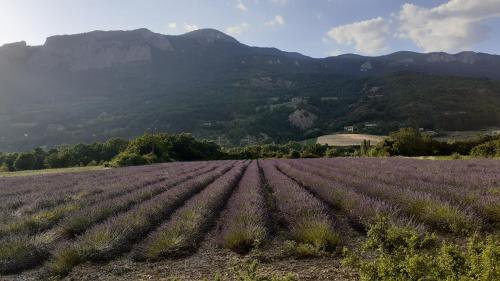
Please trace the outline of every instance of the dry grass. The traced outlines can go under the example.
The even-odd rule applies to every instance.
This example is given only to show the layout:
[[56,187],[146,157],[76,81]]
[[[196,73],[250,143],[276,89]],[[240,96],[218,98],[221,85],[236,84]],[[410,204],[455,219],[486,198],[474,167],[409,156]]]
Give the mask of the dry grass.
[[25,171],[7,172],[0,172],[0,177],[11,177],[28,176],[48,174],[61,173],[72,173],[92,171],[96,171],[100,170],[109,169],[102,166],[90,166],[88,167],[84,167],[62,168],[54,169],[32,170]]

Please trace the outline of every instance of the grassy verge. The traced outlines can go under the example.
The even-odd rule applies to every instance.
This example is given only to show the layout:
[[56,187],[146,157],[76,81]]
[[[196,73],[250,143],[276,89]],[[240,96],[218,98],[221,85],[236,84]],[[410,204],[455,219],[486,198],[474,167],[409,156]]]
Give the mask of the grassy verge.
[[7,177],[28,176],[45,174],[60,173],[74,173],[78,172],[95,171],[101,170],[108,169],[103,166],[90,166],[88,167],[83,167],[61,168],[54,169],[32,170],[25,171],[7,172],[0,172],[0,177]]

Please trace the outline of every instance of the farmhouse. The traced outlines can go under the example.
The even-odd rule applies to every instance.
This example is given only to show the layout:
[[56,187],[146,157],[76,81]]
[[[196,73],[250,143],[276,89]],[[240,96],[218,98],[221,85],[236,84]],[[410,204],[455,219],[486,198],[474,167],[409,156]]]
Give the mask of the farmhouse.
[[355,127],[353,126],[345,126],[344,129],[344,131],[350,132],[354,132],[355,131]]

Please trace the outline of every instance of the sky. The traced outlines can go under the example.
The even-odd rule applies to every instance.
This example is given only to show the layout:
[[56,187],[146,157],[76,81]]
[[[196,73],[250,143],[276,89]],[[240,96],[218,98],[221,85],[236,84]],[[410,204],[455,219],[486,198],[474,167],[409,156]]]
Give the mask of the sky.
[[25,41],[30,45],[42,45],[48,36],[86,32],[94,30],[127,30],[145,28],[164,34],[180,34],[200,28],[214,28],[229,34],[245,44],[264,47],[276,47],[283,50],[297,52],[314,57],[324,57],[346,53],[354,53],[366,55],[381,55],[403,50],[425,52],[442,51],[454,53],[471,50],[496,54],[500,54],[500,0],[287,0],[8,0],[0,0],[0,44],[21,41]]

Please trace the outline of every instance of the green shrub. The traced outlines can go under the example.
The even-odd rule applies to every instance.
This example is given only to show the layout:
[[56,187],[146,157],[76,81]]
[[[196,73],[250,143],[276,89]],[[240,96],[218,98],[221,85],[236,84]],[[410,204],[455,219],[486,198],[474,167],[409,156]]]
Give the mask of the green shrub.
[[301,156],[300,152],[296,150],[292,150],[288,155],[288,157],[286,158],[293,159],[297,159],[301,157]]
[[9,172],[10,170],[7,164],[8,163],[2,163],[0,166],[0,172]]
[[[257,224],[247,224],[246,227],[237,229],[228,234],[224,239],[224,247],[228,248],[238,253],[247,253],[251,249],[259,246],[264,240],[266,236],[266,230]],[[249,225],[253,225],[253,227],[248,226]]]
[[495,139],[497,140],[492,140],[479,145],[474,147],[471,151],[471,156],[478,157],[500,157],[500,139]]
[[35,154],[30,152],[31,153],[26,152],[28,153],[20,153],[14,163],[14,166],[15,170],[19,171],[26,170],[31,170],[35,169],[35,168],[37,161]]
[[122,152],[115,158],[113,160],[110,164],[111,166],[116,167],[131,166],[140,165],[144,165],[148,163],[145,157],[136,153]]
[[82,262],[82,255],[75,248],[71,247],[66,247],[61,250],[56,252],[56,254],[54,258],[47,266],[48,271],[47,275],[53,277],[63,277],[70,273],[74,267]]
[[478,222],[471,217],[467,216],[465,213],[453,206],[442,204],[424,199],[416,200],[407,204],[410,213],[416,216],[420,220],[437,229],[447,232],[462,235],[470,234],[479,227]]
[[359,269],[361,280],[423,280],[430,281],[447,280],[451,281],[494,280],[500,280],[500,242],[499,237],[489,236],[481,240],[477,234],[471,237],[466,248],[452,243],[443,243],[439,246],[433,235],[422,235],[414,229],[395,225],[385,218],[381,218],[378,222],[371,226],[361,252],[357,253],[346,251],[346,257],[343,262],[344,265],[353,265]]
[[316,221],[312,221],[310,222],[306,222],[302,224],[293,231],[295,241],[300,243],[312,245],[315,248],[321,251],[331,251],[335,249],[340,243],[340,238],[338,234],[333,232],[330,226],[324,223]]

